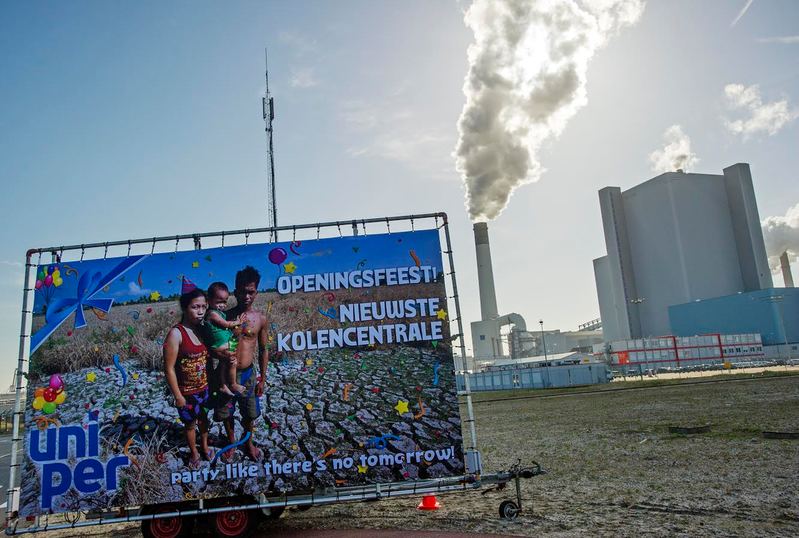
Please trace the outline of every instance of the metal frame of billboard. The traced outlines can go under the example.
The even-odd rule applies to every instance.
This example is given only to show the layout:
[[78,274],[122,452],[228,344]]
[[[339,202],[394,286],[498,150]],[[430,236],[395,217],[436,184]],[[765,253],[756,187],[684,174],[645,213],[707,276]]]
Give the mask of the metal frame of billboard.
[[[367,486],[335,488],[333,492],[305,495],[262,496],[256,504],[208,507],[216,499],[188,501],[189,509],[166,513],[150,514],[129,513],[129,507],[120,507],[119,513],[86,519],[88,512],[68,513],[35,516],[33,526],[20,528],[18,515],[20,486],[16,484],[20,465],[18,451],[20,442],[23,394],[28,388],[22,384],[26,380],[33,313],[31,300],[33,292],[31,268],[40,265],[42,255],[52,255],[52,263],[67,263],[71,260],[83,260],[87,251],[102,251],[102,258],[106,258],[110,250],[127,249],[127,255],[131,255],[132,249],[150,245],[150,253],[155,253],[158,246],[174,242],[174,251],[181,251],[181,242],[191,242],[191,250],[201,249],[203,240],[219,240],[223,248],[226,238],[236,238],[248,245],[251,235],[264,234],[267,244],[281,232],[291,232],[293,241],[300,235],[315,231],[315,238],[344,236],[342,229],[350,228],[352,236],[367,235],[367,225],[385,226],[386,232],[391,233],[391,224],[409,226],[400,231],[415,231],[416,223],[432,221],[436,230],[444,231],[446,261],[443,272],[449,279],[452,294],[446,298],[454,301],[456,316],[448,321],[456,324],[457,332],[450,331],[452,341],[459,340],[461,367],[456,373],[464,373],[465,347],[463,328],[447,214],[440,212],[422,214],[324,222],[305,224],[176,235],[29,249],[26,254],[19,351],[15,385],[15,400],[7,511],[14,516],[6,518],[6,534],[10,535],[51,530],[146,520],[161,517],[204,515],[233,510],[328,504],[339,502],[374,500],[402,495],[430,494],[480,488],[481,484],[504,483],[514,478],[518,479],[518,473],[503,472],[481,477],[469,376],[464,375],[465,390],[458,392],[458,396],[464,396],[468,416],[462,421],[468,426],[471,445],[463,449],[468,468],[463,476],[386,483]],[[64,523],[49,524],[52,517],[62,519]],[[77,252],[81,255],[73,258],[68,255]],[[336,232],[322,235],[322,230]]]

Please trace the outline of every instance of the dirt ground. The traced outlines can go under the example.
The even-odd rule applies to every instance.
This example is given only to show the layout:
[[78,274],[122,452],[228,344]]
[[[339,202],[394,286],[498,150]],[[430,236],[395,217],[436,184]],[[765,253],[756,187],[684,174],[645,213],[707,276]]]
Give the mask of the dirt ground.
[[[763,439],[762,431],[799,432],[799,376],[784,377],[736,376],[733,381],[685,385],[679,384],[591,394],[545,396],[545,391],[514,392],[511,396],[486,393],[475,395],[476,430],[486,472],[504,470],[519,458],[524,462],[539,461],[549,473],[523,482],[523,511],[514,522],[498,518],[498,504],[513,497],[511,489],[482,495],[483,490],[439,496],[443,508],[433,512],[416,511],[419,498],[390,499],[379,502],[316,507],[304,512],[290,510],[277,522],[262,524],[259,535],[267,536],[271,530],[309,528],[325,529],[374,528],[445,530],[527,536],[627,535],[744,536],[799,536],[799,440]],[[690,435],[670,434],[668,426],[693,426],[711,424],[709,433]],[[114,536],[135,536],[138,525],[116,529]]]

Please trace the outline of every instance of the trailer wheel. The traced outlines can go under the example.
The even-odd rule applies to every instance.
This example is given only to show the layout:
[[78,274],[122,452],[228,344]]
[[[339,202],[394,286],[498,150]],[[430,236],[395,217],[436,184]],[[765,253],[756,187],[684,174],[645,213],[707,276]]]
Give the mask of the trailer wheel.
[[232,511],[218,512],[212,518],[213,529],[215,536],[223,538],[241,538],[249,536],[257,528],[259,511],[255,510],[230,510]]
[[[191,536],[194,519],[189,516],[172,516],[174,517],[159,518],[148,520],[142,520],[142,533],[145,538],[179,538]],[[147,507],[141,512],[144,514],[149,514],[170,512],[177,511],[177,507],[170,505],[160,505],[155,507]]]
[[510,500],[506,500],[501,503],[499,507],[499,511],[500,517],[510,520],[514,520],[519,515],[520,510],[516,503]]

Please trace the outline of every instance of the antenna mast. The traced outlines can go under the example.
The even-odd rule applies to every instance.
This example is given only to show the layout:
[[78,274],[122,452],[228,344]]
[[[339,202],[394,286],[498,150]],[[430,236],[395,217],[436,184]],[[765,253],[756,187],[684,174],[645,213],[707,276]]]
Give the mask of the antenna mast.
[[[275,185],[273,134],[273,128],[272,123],[274,119],[274,100],[269,91],[268,74],[268,60],[267,49],[265,49],[265,69],[266,91],[265,95],[262,99],[262,108],[263,118],[265,122],[265,130],[267,137],[267,158],[268,162],[267,179],[268,203],[268,226],[272,228],[277,227],[277,219]],[[273,231],[270,235],[270,241],[277,241],[277,232]]]

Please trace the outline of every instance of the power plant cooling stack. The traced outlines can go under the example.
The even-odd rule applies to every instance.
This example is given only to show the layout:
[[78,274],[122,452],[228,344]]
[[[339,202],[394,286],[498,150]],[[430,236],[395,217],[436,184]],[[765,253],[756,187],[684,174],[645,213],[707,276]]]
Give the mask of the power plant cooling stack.
[[504,356],[500,338],[500,324],[493,276],[487,223],[475,223],[473,227],[475,242],[481,315],[481,321],[471,323],[472,340],[475,359],[492,359]]
[[792,274],[791,269],[788,253],[787,251],[784,251],[780,257],[781,268],[784,282],[784,287],[794,287],[794,282]]
[[478,279],[482,321],[492,320],[498,318],[498,310],[493,275],[487,223],[481,222],[473,225],[477,261]]

